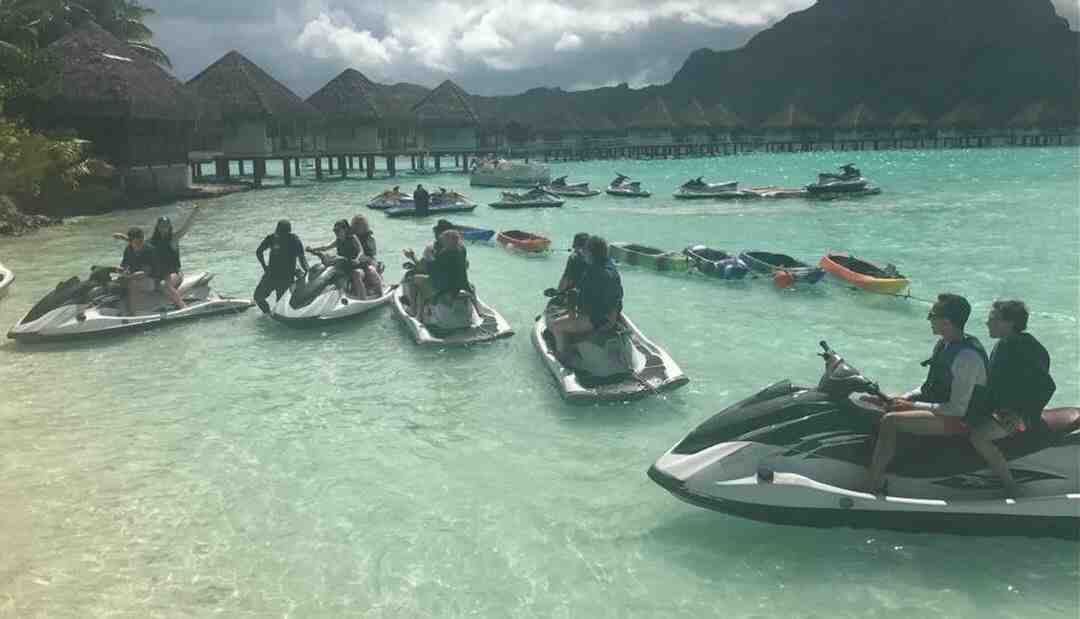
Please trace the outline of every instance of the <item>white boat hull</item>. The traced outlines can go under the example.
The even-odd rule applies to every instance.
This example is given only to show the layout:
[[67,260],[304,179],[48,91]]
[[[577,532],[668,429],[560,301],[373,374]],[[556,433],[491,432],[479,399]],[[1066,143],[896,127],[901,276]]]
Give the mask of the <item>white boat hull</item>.
[[389,303],[396,286],[384,286],[382,293],[378,296],[365,299],[360,299],[344,292],[334,285],[330,285],[312,302],[300,308],[293,308],[290,303],[294,289],[287,290],[271,309],[271,316],[286,325],[299,327],[313,326],[360,316]]
[[512,336],[514,333],[509,323],[495,310],[478,299],[476,303],[480,310],[476,318],[467,326],[447,330],[443,330],[420,321],[406,310],[406,302],[404,296],[404,286],[399,286],[392,295],[392,303],[395,313],[405,326],[416,343],[423,346],[466,346],[472,344],[491,341]]

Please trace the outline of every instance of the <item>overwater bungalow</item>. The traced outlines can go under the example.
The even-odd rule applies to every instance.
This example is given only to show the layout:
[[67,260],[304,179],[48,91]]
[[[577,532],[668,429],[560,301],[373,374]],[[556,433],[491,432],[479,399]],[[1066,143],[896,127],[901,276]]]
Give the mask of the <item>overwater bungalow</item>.
[[986,132],[988,125],[986,105],[968,101],[959,104],[935,122],[938,137],[946,139],[967,137],[980,135]]
[[680,143],[691,144],[703,144],[711,142],[712,128],[704,108],[696,98],[692,98],[684,109],[676,117],[677,128],[675,130],[675,140]]
[[412,111],[421,130],[421,149],[432,152],[451,152],[477,149],[477,132],[480,122],[467,94],[451,80],[445,80],[412,107]]
[[921,140],[931,137],[929,130],[930,123],[927,117],[913,107],[907,107],[893,120],[891,124],[894,136],[901,139]]
[[319,133],[319,112],[237,51],[230,51],[185,84],[187,92],[199,99],[201,111],[197,137],[199,150],[219,151],[227,158],[261,157],[279,154],[295,154],[312,151],[324,147],[314,139]]
[[661,97],[655,97],[647,103],[645,107],[629,117],[625,124],[628,131],[628,144],[632,146],[643,145],[664,145],[673,143],[673,133],[677,125],[666,102]]
[[722,103],[717,103],[706,110],[706,117],[710,125],[710,137],[713,142],[730,143],[741,137],[740,133],[746,128],[745,122]]
[[549,110],[540,109],[532,124],[532,128],[534,135],[534,146],[548,148],[579,148],[584,142],[584,126],[577,114],[566,108],[561,109]]
[[580,112],[581,122],[584,128],[583,141],[587,147],[598,148],[611,148],[625,146],[627,142],[627,130],[622,128],[607,114],[599,112]]
[[886,137],[891,137],[891,131],[886,128],[872,109],[864,103],[859,103],[842,115],[833,125],[834,129],[833,138],[838,141],[850,141],[869,140]]
[[379,142],[383,149],[394,152],[421,151],[422,142],[416,116],[412,108],[430,93],[430,88],[408,83],[397,83],[390,85],[378,85],[374,92],[375,104],[380,113],[379,126]]
[[345,70],[308,98],[306,102],[323,115],[323,132],[325,149],[330,152],[356,153],[375,152],[380,150],[379,127],[380,114],[375,102],[376,85],[356,69]]
[[1077,118],[1070,118],[1064,107],[1053,102],[1043,100],[1028,104],[1012,117],[1008,123],[1008,127],[1012,143],[1022,145],[1037,145],[1047,142],[1042,139],[1047,136],[1057,136],[1076,132]]
[[822,125],[817,119],[794,103],[789,103],[784,108],[767,118],[761,127],[764,131],[767,141],[779,143],[806,143],[813,142],[818,139]]
[[93,22],[88,22],[50,45],[48,49],[56,59],[59,68],[53,79],[26,100],[17,103],[33,126],[41,130],[74,129],[80,138],[88,140],[91,154],[106,160],[118,168],[120,181],[128,189],[172,193],[190,187],[191,179],[187,161],[197,110],[195,103],[183,90],[182,84],[162,69]]
[[472,106],[478,117],[477,136],[478,147],[498,150],[504,148],[507,144],[506,127],[509,122],[506,116],[505,107],[505,97],[498,97],[472,96],[471,101]]

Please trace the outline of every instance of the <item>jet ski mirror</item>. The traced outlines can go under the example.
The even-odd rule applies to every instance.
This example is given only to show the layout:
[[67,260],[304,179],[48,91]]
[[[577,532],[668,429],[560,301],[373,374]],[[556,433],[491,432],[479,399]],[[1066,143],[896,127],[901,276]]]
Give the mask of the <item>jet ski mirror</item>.
[[840,355],[830,348],[824,340],[820,344],[824,352],[818,354],[825,360],[826,367],[818,385],[818,390],[826,394],[832,399],[846,399],[851,393],[868,393],[887,399],[880,391],[877,384],[867,378],[857,369],[846,362]]

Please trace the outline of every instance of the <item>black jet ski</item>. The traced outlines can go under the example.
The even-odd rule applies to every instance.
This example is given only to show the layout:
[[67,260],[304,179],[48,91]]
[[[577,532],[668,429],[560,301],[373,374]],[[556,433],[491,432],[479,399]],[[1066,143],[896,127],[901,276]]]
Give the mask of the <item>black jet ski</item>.
[[895,458],[887,473],[887,494],[872,494],[859,490],[866,478],[878,422],[883,413],[877,403],[878,387],[823,344],[826,369],[817,387],[796,386],[785,379],[709,418],[663,455],[647,472],[654,481],[684,501],[703,507],[772,523],[820,527],[843,526],[979,534],[1080,538],[1080,408],[1047,409],[1043,414],[1044,428],[1032,429],[997,440],[1020,490],[1017,499],[1002,498],[1002,485],[964,436],[929,437],[901,434]]

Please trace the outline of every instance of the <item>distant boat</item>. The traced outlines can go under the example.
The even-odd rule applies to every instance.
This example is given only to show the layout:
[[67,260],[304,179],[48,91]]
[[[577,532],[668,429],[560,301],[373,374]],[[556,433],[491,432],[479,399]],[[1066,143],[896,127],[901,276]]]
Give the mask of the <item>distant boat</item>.
[[548,238],[535,234],[518,230],[501,231],[496,238],[499,243],[506,247],[524,252],[535,253],[545,252],[550,248],[551,242]]
[[531,163],[521,163],[504,160],[489,160],[477,163],[470,175],[470,184],[476,186],[509,187],[531,187],[548,184],[550,180],[550,171],[547,166]]

